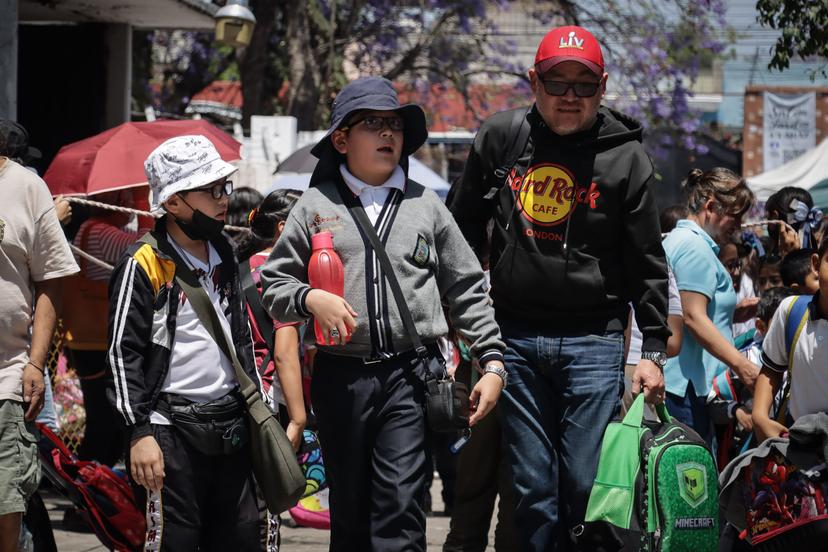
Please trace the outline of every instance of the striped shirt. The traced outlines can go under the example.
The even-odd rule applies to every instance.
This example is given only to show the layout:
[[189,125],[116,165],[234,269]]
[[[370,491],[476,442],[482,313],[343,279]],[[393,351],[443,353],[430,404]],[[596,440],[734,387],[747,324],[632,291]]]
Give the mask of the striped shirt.
[[[103,220],[93,217],[81,224],[72,244],[96,258],[110,264],[115,264],[130,245],[136,241],[147,231],[151,229],[152,220],[147,221],[151,224],[134,232],[125,231]],[[102,281],[108,281],[110,277],[110,271],[81,258],[80,263],[83,275],[91,280]],[[142,218],[142,222],[146,220]]]

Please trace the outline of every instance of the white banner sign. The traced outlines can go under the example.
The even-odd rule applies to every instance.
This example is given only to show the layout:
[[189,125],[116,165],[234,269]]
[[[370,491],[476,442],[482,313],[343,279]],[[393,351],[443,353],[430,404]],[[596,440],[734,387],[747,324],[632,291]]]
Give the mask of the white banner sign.
[[780,95],[764,92],[764,126],[763,143],[764,171],[769,171],[800,156],[809,150],[814,148],[816,144],[816,96],[814,92],[798,95]]

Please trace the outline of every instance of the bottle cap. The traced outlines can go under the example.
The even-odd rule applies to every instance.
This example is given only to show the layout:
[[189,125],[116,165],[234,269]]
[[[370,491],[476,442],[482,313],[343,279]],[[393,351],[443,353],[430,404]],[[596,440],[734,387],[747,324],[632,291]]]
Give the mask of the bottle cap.
[[333,249],[333,242],[332,233],[329,231],[325,231],[312,235],[311,240],[312,250],[327,249]]

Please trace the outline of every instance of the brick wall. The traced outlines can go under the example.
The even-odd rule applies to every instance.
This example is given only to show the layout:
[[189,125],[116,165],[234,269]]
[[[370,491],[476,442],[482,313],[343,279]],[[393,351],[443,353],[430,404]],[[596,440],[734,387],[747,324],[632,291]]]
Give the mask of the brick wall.
[[743,155],[743,175],[748,178],[764,172],[763,153],[763,110],[764,100],[763,95],[765,91],[777,94],[799,94],[816,91],[816,143],[819,144],[823,139],[828,138],[828,87],[790,87],[768,86],[748,86],[745,91],[744,110]]

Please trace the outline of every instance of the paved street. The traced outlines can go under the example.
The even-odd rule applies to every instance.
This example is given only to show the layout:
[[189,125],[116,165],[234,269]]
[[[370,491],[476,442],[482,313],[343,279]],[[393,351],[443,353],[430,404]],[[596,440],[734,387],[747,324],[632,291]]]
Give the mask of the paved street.
[[[62,526],[63,513],[69,505],[68,501],[54,495],[44,496],[52,521],[59,552],[106,552],[106,550],[92,533],[78,533],[64,530]],[[298,528],[282,527],[282,551],[287,552],[322,552],[327,550],[329,533],[324,531],[306,528]],[[442,546],[449,527],[449,518],[441,516],[432,516],[428,518],[427,530],[428,552],[438,552],[442,550]],[[439,479],[436,475],[431,490],[434,510],[439,513],[444,509],[440,494],[441,484]],[[493,525],[490,529],[489,541],[493,543]],[[494,547],[488,546],[487,551],[494,551]]]

